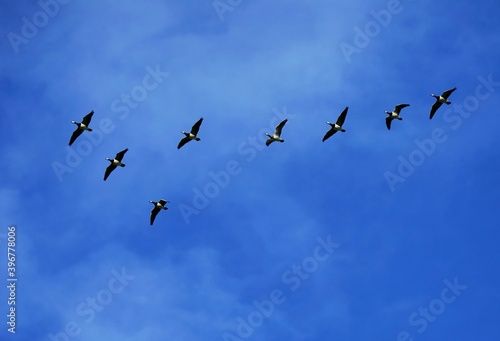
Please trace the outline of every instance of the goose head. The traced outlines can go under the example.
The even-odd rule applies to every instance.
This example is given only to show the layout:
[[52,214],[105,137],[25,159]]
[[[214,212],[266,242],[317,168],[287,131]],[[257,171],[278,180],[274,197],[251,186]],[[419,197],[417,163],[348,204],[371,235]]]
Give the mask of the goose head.
[[385,110],[384,112],[389,115],[393,114],[392,113],[388,111]]
[[432,93],[429,95],[435,98],[439,98],[440,97]]
[[113,162],[113,159],[108,158],[106,157],[105,159],[111,162]]
[[186,136],[189,136],[190,134],[188,132],[182,131],[180,132]]
[[79,123],[75,121],[71,121],[72,124],[74,124],[78,125]]
[[331,126],[334,126],[334,123],[328,122],[325,123],[329,125]]
[[273,138],[273,136],[272,136],[268,133],[267,132],[264,134],[270,138]]

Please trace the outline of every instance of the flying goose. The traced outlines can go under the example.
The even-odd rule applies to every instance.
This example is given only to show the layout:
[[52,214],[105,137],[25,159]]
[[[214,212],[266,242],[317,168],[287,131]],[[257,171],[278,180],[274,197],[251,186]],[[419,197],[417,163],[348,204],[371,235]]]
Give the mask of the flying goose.
[[203,118],[200,118],[192,127],[190,132],[189,133],[184,131],[180,132],[186,136],[180,141],[177,148],[179,149],[187,143],[192,140],[200,141],[200,138],[197,137],[198,132],[200,127],[203,120]]
[[408,104],[397,104],[392,112],[385,111],[385,113],[389,115],[386,119],[386,125],[388,129],[389,131],[390,129],[392,120],[395,119],[402,120],[402,119],[399,115],[401,109],[406,107],[410,105]]
[[71,146],[78,137],[82,134],[84,130],[90,131],[91,133],[92,129],[88,127],[90,123],[92,116],[94,113],[94,111],[91,111],[90,113],[85,116],[84,117],[81,123],[79,123],[75,121],[71,121],[71,123],[77,125],[76,129],[73,133],[71,137],[69,142],[69,146]]
[[104,181],[106,181],[106,180],[111,173],[117,166],[124,167],[126,166],[121,161],[124,155],[128,150],[128,148],[127,148],[117,153],[114,159],[106,158],[104,158],[112,163],[106,168],[106,169],[104,177]]
[[331,126],[330,130],[328,131],[327,132],[323,138],[323,142],[329,138],[338,131],[345,132],[345,129],[341,128],[344,123],[347,114],[348,108],[347,106],[339,116],[336,122],[337,123],[325,122]]
[[440,107],[443,103],[447,104],[448,105],[452,103],[446,99],[451,95],[451,93],[456,90],[456,87],[453,88],[442,93],[442,95],[438,96],[434,94],[431,94],[432,97],[436,98],[436,100],[431,109],[429,118],[432,119],[435,113]]
[[273,135],[268,134],[270,133],[265,133],[265,135],[269,137],[266,142],[266,146],[269,146],[272,142],[276,141],[283,142],[285,141],[280,137],[282,130],[282,129],[287,122],[287,119],[284,120],[276,126],[275,130]]
[[168,209],[165,205],[170,202],[161,198],[158,202],[152,201],[150,200],[149,202],[154,204],[154,206],[150,214],[150,225],[153,225],[155,219],[158,213],[162,210],[168,210]]

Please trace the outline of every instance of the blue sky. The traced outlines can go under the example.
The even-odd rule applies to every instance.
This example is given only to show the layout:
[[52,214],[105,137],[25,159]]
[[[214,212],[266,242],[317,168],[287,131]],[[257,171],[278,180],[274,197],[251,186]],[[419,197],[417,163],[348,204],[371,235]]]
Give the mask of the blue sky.
[[[498,202],[500,68],[498,62],[500,4],[496,1],[385,1],[342,2],[325,1],[153,1],[139,5],[134,1],[4,2],[0,16],[1,162],[0,275],[1,340],[325,340],[490,340],[500,337],[498,303]],[[16,226],[17,247],[16,336],[7,331],[7,226]],[[92,133],[85,132],[70,148],[68,143],[74,124],[93,109]],[[346,106],[350,106],[343,132],[322,143],[321,138]],[[282,135],[286,142],[264,147],[265,135],[283,118],[289,118]],[[431,95],[454,87],[458,88],[430,121]],[[123,160],[127,167],[116,169],[105,183],[102,179],[110,157],[129,147]],[[191,142],[178,151],[177,143],[201,116],[200,142]],[[170,200],[169,210],[160,212],[153,226],[149,226],[150,202],[162,198]],[[389,132],[385,126],[385,112],[400,103],[409,103]]]

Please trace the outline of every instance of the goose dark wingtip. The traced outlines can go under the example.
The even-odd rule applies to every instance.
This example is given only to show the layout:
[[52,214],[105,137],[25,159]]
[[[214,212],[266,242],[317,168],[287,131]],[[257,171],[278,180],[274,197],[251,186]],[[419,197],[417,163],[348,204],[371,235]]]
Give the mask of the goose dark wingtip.
[[203,121],[203,117],[202,117],[192,126],[191,133],[196,136],[198,133],[201,125]]
[[87,127],[90,124],[92,117],[94,113],[93,109],[89,114],[85,115],[82,121],[82,123],[86,125]]
[[191,140],[189,137],[183,137],[185,138],[181,139],[177,147],[178,150]]
[[388,130],[392,129],[391,128],[392,117],[391,119],[391,117],[387,117],[386,120],[386,125]]
[[70,146],[76,141],[77,137],[79,137],[82,131],[78,127],[78,129],[74,131],[71,137],[69,142],[69,146]]
[[158,212],[156,209],[156,206],[151,210],[150,215],[150,226],[152,226],[156,217],[156,216]]
[[104,181],[106,181],[109,176],[116,167],[113,167],[113,164],[110,164],[106,169],[104,177]]
[[342,126],[344,124],[348,110],[348,107],[346,107],[341,113],[338,118],[336,123],[337,125]]

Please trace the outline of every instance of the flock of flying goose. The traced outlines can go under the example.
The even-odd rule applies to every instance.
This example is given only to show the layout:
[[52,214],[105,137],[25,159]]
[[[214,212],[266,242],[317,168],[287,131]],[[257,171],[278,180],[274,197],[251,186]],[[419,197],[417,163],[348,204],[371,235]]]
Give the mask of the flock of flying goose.
[[[70,121],[77,126],[70,139],[69,146],[71,146],[80,135],[85,131],[93,131],[89,126],[94,112],[92,111],[84,117],[81,122]],[[339,116],[335,123],[325,122],[332,127],[327,131],[322,140],[324,142],[338,131],[345,132],[343,125],[347,115],[348,107],[346,107]],[[192,127],[190,132],[180,131],[185,137],[181,139],[177,147],[179,149],[192,140],[201,141],[197,135],[204,118],[200,118]],[[111,164],[105,169],[104,180],[105,182],[109,176],[118,166],[126,167],[122,160],[128,148],[116,153],[114,159],[106,158]],[[447,98],[457,89],[455,88],[445,91],[440,96],[431,94],[436,100],[431,109],[429,118],[432,119],[434,115],[443,103],[448,105],[452,103]],[[285,142],[281,137],[282,130],[289,119],[285,119],[277,125],[273,134],[265,133],[268,138],[265,143],[267,147],[274,142]],[[391,124],[394,119],[401,120],[400,113],[402,109],[409,106],[409,104],[397,104],[392,112],[386,111],[384,112],[389,115],[386,119],[387,130],[391,130]],[[149,200],[154,206],[150,213],[150,225],[153,225],[155,219],[158,213],[162,210],[167,210],[166,204],[170,202],[161,198],[158,202]]]

